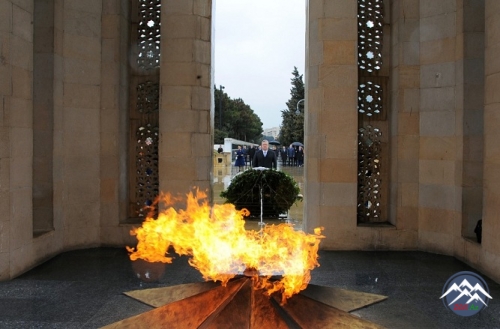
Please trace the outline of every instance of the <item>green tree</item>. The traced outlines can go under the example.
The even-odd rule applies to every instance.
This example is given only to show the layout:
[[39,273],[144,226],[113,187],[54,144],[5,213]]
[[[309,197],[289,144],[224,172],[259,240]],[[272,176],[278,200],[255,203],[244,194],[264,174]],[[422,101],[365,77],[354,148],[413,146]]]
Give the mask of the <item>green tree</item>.
[[[214,135],[214,144],[220,144],[224,142],[224,138],[228,137],[255,143],[258,141],[262,133],[262,123],[260,119],[248,105],[240,98],[236,99],[232,99],[219,88],[215,88],[214,99],[215,103],[214,120],[215,124]],[[222,112],[220,112],[221,106],[222,108]]]
[[290,89],[291,97],[286,103],[287,109],[281,111],[282,113],[282,123],[280,129],[280,139],[281,145],[287,146],[293,142],[297,141],[303,143],[304,141],[304,102],[302,101],[299,105],[299,113],[296,113],[297,109],[297,103],[305,98],[305,91],[303,77],[298,71],[297,67],[293,68],[291,82],[292,88]]

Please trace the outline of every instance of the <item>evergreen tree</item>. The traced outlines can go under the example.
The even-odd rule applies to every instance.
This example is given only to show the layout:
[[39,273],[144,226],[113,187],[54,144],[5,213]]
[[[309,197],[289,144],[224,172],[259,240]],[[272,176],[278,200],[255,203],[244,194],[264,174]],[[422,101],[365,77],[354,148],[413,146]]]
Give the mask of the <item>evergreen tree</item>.
[[[236,99],[232,99],[219,88],[215,88],[214,97],[215,104],[214,119],[214,144],[222,144],[227,137],[255,143],[259,140],[262,132],[262,123],[260,119],[248,105],[240,98]],[[219,111],[222,105],[222,112]]]
[[305,91],[303,79],[303,75],[299,74],[297,67],[294,67],[292,74],[291,82],[292,88],[290,89],[291,97],[286,103],[287,109],[281,111],[282,113],[282,124],[280,128],[280,139],[281,145],[287,146],[294,142],[304,142],[304,101],[300,102],[298,109],[299,109],[299,113],[297,113],[297,104],[305,98]]

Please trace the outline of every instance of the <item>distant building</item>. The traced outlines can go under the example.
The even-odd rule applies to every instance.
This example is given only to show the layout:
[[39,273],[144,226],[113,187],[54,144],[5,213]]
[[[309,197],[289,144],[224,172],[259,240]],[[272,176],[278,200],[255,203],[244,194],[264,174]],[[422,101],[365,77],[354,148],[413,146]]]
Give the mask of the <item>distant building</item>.
[[280,129],[279,127],[271,127],[273,128],[269,128],[263,129],[263,133],[261,133],[265,136],[271,136],[275,138],[276,139],[278,139],[279,135]]

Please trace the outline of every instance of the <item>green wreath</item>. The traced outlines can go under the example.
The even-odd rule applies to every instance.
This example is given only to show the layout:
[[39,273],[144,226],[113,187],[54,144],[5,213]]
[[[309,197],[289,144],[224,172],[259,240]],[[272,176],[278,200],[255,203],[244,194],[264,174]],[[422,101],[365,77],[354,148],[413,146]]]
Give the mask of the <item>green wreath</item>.
[[293,177],[284,172],[275,170],[258,170],[250,169],[235,175],[226,191],[221,191],[220,196],[226,199],[226,203],[234,204],[237,210],[245,208],[250,211],[250,217],[260,217],[261,209],[261,189],[262,187],[263,217],[270,218],[277,218],[280,214],[285,213],[290,209],[293,204],[299,200],[300,189]]

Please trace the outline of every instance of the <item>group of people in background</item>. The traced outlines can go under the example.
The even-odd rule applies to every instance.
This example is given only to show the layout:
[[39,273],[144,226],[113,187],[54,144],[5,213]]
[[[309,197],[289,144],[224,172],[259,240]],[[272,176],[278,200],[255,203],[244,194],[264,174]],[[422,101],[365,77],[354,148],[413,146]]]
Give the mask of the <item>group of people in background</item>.
[[277,169],[277,161],[281,161],[282,166],[293,166],[302,167],[304,164],[304,151],[303,146],[295,146],[291,144],[288,148],[285,146],[278,148],[269,149],[269,143],[267,140],[263,140],[260,146],[256,146],[248,148],[245,146],[239,146],[235,152],[236,157],[235,166],[239,168],[239,171],[243,171],[248,164],[252,167],[264,167],[272,169]]

